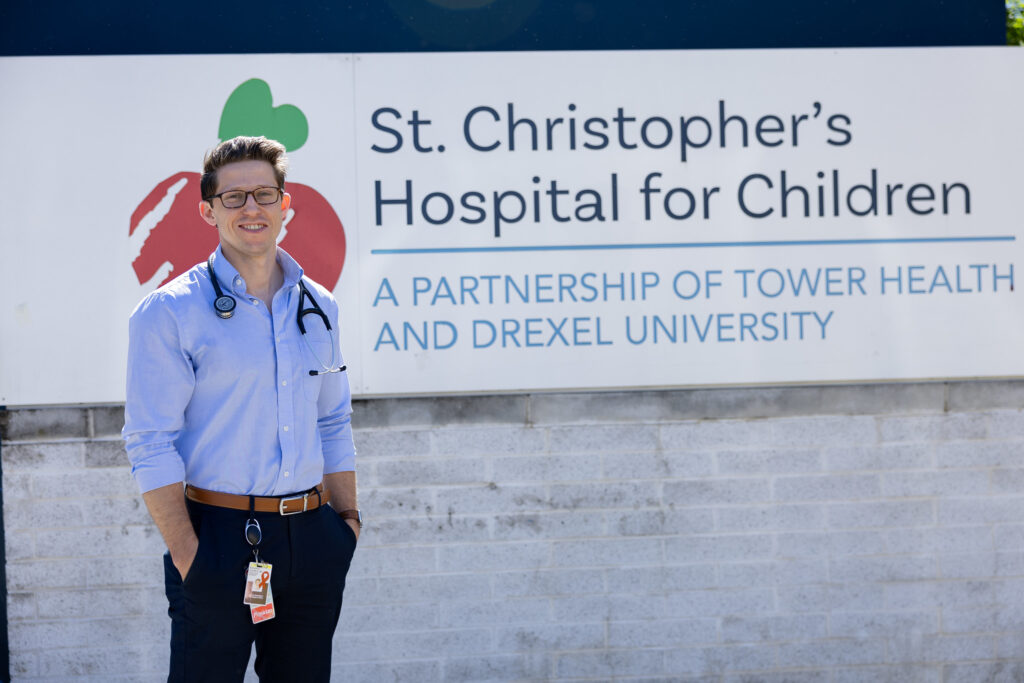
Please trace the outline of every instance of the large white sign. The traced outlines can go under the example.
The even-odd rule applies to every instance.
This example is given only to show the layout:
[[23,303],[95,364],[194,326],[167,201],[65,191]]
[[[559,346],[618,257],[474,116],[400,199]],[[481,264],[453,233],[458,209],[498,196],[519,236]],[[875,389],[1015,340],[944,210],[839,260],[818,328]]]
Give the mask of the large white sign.
[[356,395],[1024,376],[1024,311],[1015,285],[1021,276],[1024,139],[1017,134],[1024,96],[1014,85],[1024,66],[1024,51],[998,48],[945,49],[436,54],[0,59],[0,121],[9,155],[0,176],[9,204],[1,219],[0,405],[122,401],[127,315],[142,295],[202,259],[217,241],[195,212],[198,165],[205,150],[234,133],[263,133],[289,144],[294,209],[282,243],[342,304],[342,343]]

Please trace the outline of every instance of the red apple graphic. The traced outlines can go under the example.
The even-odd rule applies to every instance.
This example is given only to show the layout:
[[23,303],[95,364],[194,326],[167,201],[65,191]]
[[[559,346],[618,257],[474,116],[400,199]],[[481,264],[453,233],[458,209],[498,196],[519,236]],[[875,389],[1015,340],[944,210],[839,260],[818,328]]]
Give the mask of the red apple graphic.
[[[133,267],[140,284],[151,281],[164,263],[169,263],[172,269],[159,284],[165,283],[206,259],[218,244],[218,232],[200,217],[198,207],[200,199],[200,173],[179,172],[158,183],[132,213],[129,235],[133,237]],[[280,245],[301,264],[306,275],[331,291],[336,287],[345,261],[346,241],[343,225],[327,200],[311,186],[288,181],[285,188],[292,198],[291,207],[285,219]],[[273,106],[269,85],[258,79],[250,79],[236,88],[228,98],[221,117],[219,136],[223,140],[239,135],[263,135],[282,142],[289,152],[301,147],[307,139],[308,131],[305,115],[294,105]]]

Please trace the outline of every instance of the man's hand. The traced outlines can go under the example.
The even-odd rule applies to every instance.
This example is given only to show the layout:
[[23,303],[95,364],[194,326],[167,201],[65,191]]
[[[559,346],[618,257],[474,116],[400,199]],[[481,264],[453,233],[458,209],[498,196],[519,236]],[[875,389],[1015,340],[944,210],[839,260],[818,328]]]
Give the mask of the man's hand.
[[187,512],[182,481],[149,491],[143,494],[143,499],[167,546],[173,563],[184,581],[194,561],[198,547],[198,540]]
[[355,520],[350,519],[346,519],[342,521],[344,521],[348,524],[353,531],[358,542],[358,540],[360,533],[359,523]]
[[[356,475],[355,471],[347,471],[327,474],[324,477],[324,484],[329,494],[330,503],[335,511],[358,509]],[[352,529],[358,541],[360,533],[359,525],[357,520],[344,520]]]

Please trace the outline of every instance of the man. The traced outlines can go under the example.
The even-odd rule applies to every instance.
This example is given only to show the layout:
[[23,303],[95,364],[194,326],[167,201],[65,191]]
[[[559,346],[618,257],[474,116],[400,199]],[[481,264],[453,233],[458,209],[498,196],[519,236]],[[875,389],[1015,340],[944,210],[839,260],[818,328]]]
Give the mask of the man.
[[351,397],[338,340],[338,306],[329,291],[304,277],[301,268],[276,242],[292,199],[283,191],[287,162],[283,145],[265,138],[239,137],[222,143],[204,157],[199,214],[218,232],[220,245],[212,256],[146,297],[131,315],[125,427],[123,433],[133,473],[148,508],[167,545],[165,583],[172,623],[170,681],[242,681],[254,641],[260,681],[329,681],[332,636],[338,620],[346,575],[360,530],[350,417]]

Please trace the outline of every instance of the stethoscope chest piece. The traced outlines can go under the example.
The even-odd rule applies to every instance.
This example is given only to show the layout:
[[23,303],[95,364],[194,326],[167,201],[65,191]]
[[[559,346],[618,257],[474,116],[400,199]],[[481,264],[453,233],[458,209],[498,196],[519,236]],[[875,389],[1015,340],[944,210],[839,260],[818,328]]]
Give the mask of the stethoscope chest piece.
[[214,302],[214,306],[216,313],[220,318],[225,319],[231,318],[237,303],[233,297],[227,295],[217,296]]

